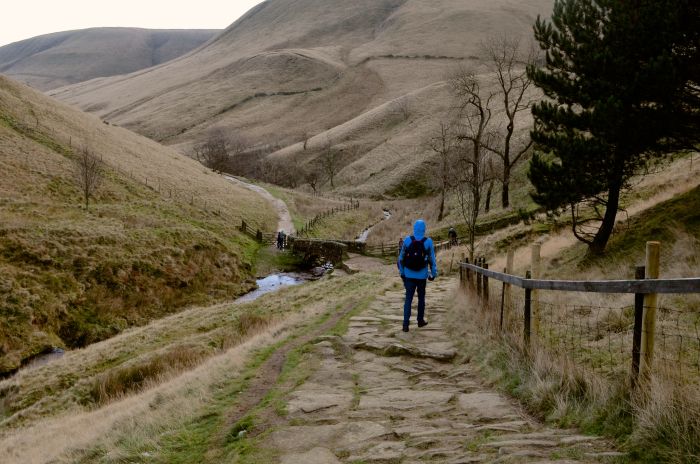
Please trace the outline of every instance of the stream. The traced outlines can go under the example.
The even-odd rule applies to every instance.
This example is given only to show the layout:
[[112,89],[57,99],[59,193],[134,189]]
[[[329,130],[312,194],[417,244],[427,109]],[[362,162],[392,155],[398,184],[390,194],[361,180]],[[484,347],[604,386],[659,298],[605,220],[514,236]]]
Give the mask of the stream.
[[372,229],[378,225],[378,224],[391,218],[392,216],[391,212],[387,210],[383,210],[384,217],[383,217],[382,221],[379,222],[373,225],[368,227],[364,230],[362,232],[356,240],[356,242],[366,243],[367,240],[370,233]]
[[[258,288],[234,300],[233,303],[237,304],[250,302],[255,300],[266,294],[274,292],[286,287],[299,285],[314,279],[310,274],[295,272],[288,272],[286,273],[272,274],[263,278],[256,280]],[[52,348],[51,350],[33,357],[26,361],[24,365],[14,373],[7,376],[8,379],[20,372],[29,371],[45,365],[62,358],[67,351],[60,348]]]

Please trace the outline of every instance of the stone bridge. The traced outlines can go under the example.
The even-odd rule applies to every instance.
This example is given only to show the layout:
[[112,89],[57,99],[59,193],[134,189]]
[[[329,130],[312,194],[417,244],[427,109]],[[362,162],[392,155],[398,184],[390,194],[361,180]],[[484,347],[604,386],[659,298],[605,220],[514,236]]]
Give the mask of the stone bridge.
[[303,260],[306,264],[311,266],[324,264],[329,261],[335,266],[341,265],[347,252],[363,253],[364,249],[364,243],[345,241],[292,237],[288,237],[287,244],[292,253],[303,256]]

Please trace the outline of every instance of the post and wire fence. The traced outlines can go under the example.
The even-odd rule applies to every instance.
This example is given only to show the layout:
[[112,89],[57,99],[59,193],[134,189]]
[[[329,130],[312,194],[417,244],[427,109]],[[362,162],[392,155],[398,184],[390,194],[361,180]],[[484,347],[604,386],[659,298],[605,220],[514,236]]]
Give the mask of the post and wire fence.
[[472,263],[465,259],[460,266],[460,287],[476,300],[490,330],[504,337],[527,356],[535,350],[544,350],[557,356],[562,356],[582,369],[594,372],[608,378],[628,379],[632,387],[637,387],[653,376],[661,376],[681,385],[700,384],[700,278],[659,279],[660,242],[649,242],[647,246],[646,263],[634,269],[635,280],[541,280],[540,248],[533,246],[531,268],[524,278],[513,274],[513,254],[509,253],[506,267],[501,273],[490,269],[485,259],[479,257]]

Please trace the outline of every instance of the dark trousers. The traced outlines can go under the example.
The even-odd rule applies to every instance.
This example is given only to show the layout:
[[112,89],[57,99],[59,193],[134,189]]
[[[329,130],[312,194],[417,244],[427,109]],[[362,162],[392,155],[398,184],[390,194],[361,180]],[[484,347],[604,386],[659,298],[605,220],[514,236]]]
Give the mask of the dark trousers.
[[415,291],[417,290],[418,294],[418,310],[417,319],[420,323],[424,321],[426,287],[426,279],[414,279],[406,278],[404,283],[406,291],[406,295],[405,299],[403,325],[408,327],[411,316],[411,309]]

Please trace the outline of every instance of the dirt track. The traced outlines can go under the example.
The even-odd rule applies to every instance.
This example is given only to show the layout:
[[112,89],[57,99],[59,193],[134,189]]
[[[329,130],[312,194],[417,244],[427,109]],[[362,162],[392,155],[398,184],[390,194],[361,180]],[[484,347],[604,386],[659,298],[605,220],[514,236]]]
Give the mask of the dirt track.
[[226,175],[225,179],[257,193],[272,203],[278,214],[279,219],[277,227],[277,231],[284,231],[287,235],[294,234],[295,230],[289,209],[285,203],[280,199],[275,198],[275,197],[262,187],[242,181],[234,177]]

